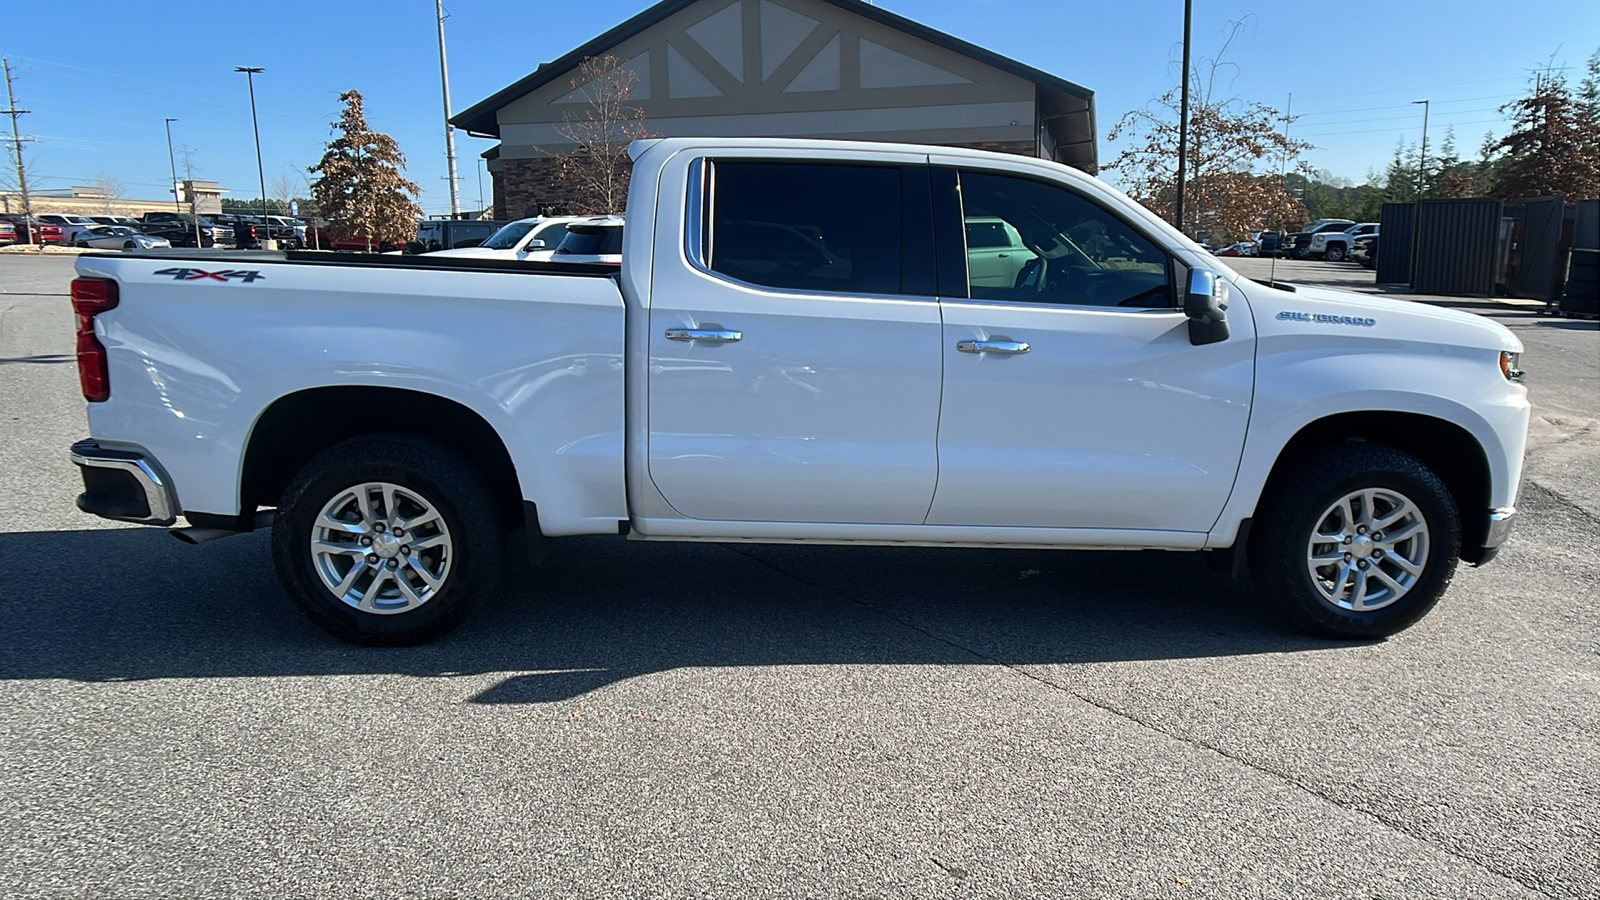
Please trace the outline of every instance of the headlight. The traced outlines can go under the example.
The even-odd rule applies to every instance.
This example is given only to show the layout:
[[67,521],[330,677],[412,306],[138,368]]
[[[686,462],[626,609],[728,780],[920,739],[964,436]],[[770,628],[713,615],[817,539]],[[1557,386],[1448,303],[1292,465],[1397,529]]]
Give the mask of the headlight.
[[1499,361],[1501,373],[1507,380],[1520,382],[1525,374],[1519,367],[1519,354],[1507,351],[1501,351]]

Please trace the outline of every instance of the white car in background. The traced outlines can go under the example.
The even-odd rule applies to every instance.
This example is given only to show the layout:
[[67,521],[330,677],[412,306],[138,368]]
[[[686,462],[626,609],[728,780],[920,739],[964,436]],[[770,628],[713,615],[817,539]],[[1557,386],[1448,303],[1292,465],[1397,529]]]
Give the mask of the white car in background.
[[503,226],[479,246],[432,251],[421,255],[544,261],[548,259],[566,234],[566,224],[581,220],[576,217],[533,217],[513,221]]
[[87,249],[133,250],[162,249],[172,247],[169,239],[144,234],[131,227],[118,225],[95,225],[81,230],[72,240],[74,246]]
[[504,226],[480,246],[431,252],[423,255],[502,259],[541,262],[582,263],[620,265],[624,216],[591,216],[587,217],[546,217],[517,220]]
[[59,225],[62,229],[63,241],[69,244],[73,243],[81,232],[88,228],[98,226],[98,222],[86,216],[67,214],[45,214],[37,217],[43,222]]

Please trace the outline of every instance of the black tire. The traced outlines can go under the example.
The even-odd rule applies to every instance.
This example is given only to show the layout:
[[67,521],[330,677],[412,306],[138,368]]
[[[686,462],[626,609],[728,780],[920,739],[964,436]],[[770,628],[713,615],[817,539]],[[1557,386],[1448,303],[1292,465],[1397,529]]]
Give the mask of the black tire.
[[76,241],[74,246],[80,249],[89,249],[89,245],[84,241]]
[[1328,244],[1324,252],[1324,257],[1326,261],[1333,262],[1342,262],[1346,257],[1346,251],[1343,244]]
[[[273,558],[277,573],[291,599],[314,623],[335,636],[354,643],[378,646],[408,645],[428,641],[452,629],[474,603],[493,591],[498,581],[503,544],[496,507],[491,492],[469,463],[441,445],[405,435],[374,435],[342,443],[316,456],[298,473],[284,492],[273,526]],[[407,577],[409,585],[422,586],[420,577],[407,562],[404,571],[382,573],[385,562],[374,553],[378,566],[363,565],[362,557],[326,556],[323,562],[365,569],[350,590],[387,578],[387,587],[373,593],[395,592],[390,605],[416,604],[402,611],[372,612],[362,610],[338,596],[324,581],[311,548],[314,525],[326,505],[354,487],[369,483],[392,484],[432,505],[448,531],[444,554],[433,558],[435,565],[448,558],[437,588],[418,601],[400,597],[397,577]],[[388,562],[419,558],[430,551],[416,551]],[[398,513],[386,510],[392,524]]]
[[[1461,541],[1460,517],[1453,497],[1439,476],[1415,458],[1390,447],[1355,441],[1323,449],[1295,463],[1291,473],[1275,480],[1256,515],[1249,548],[1249,565],[1261,597],[1296,626],[1318,636],[1352,639],[1382,638],[1398,633],[1420,620],[1435,604],[1453,578]],[[1421,560],[1421,570],[1399,598],[1372,610],[1358,610],[1335,603],[1314,580],[1308,560],[1314,529],[1324,522],[1320,516],[1344,496],[1369,488],[1400,495],[1414,505],[1427,532],[1424,545],[1402,543],[1388,552],[1405,556],[1408,550]],[[1396,560],[1362,557],[1364,573],[1380,567],[1388,573],[1398,572]],[[1355,554],[1371,550],[1356,541]],[[1334,589],[1343,597],[1343,585]],[[1328,567],[1337,571],[1339,562]]]

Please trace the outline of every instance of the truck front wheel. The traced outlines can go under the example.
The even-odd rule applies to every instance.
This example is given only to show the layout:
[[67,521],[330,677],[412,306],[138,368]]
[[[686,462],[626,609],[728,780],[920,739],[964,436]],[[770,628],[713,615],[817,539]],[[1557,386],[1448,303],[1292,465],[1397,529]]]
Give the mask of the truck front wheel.
[[1326,261],[1335,262],[1343,261],[1346,257],[1346,250],[1344,244],[1334,243],[1328,244],[1324,253],[1324,257]]
[[1295,464],[1292,475],[1282,476],[1264,503],[1251,538],[1250,563],[1258,591],[1297,627],[1321,636],[1341,638],[1379,638],[1395,634],[1415,623],[1433,607],[1453,577],[1461,538],[1460,516],[1449,490],[1434,472],[1409,454],[1381,445],[1354,441],[1326,449]]
[[492,590],[497,581],[502,539],[492,495],[468,463],[442,446],[402,435],[380,435],[342,443],[313,458],[290,483],[279,505],[273,528],[273,558],[279,577],[294,603],[318,626],[344,640],[367,645],[398,645],[425,642],[454,627],[475,598]]

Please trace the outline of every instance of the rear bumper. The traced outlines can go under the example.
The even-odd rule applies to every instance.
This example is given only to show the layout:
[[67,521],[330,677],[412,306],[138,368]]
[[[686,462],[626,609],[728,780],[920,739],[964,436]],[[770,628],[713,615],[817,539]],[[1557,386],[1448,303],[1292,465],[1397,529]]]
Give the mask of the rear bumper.
[[103,447],[95,440],[87,439],[73,444],[69,454],[73,463],[79,466],[86,490],[77,498],[76,505],[81,511],[118,521],[165,526],[175,524],[178,508],[170,481],[155,458],[141,448],[131,446]]

